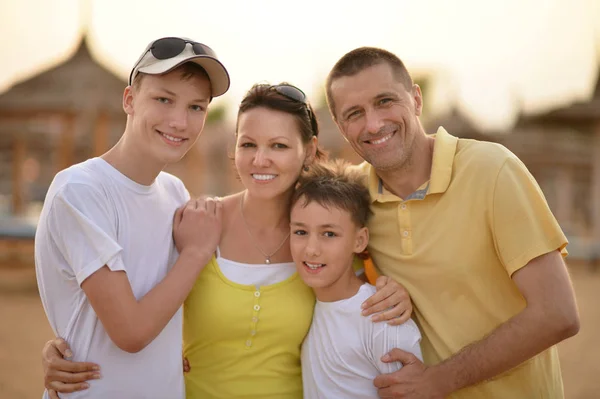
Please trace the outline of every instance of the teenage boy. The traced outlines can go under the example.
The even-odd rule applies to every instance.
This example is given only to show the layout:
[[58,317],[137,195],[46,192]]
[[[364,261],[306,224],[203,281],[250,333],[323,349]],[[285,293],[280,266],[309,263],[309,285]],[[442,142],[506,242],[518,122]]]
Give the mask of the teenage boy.
[[159,39],[149,44],[134,67],[123,96],[123,108],[127,115],[125,131],[119,142],[105,154],[73,166],[57,174],[48,191],[36,233],[35,250],[36,271],[41,300],[54,333],[67,341],[72,349],[75,361],[91,360],[102,365],[102,377],[91,381],[89,391],[62,395],[71,398],[184,398],[184,384],[181,364],[182,328],[181,306],[201,270],[215,251],[221,228],[221,204],[213,199],[191,200],[181,180],[162,171],[166,165],[179,161],[194,144],[204,128],[207,108],[212,98],[224,94],[229,86],[228,72],[209,47],[187,39],[172,37]]
[[312,287],[317,298],[312,325],[302,347],[302,368],[305,398],[374,398],[378,397],[373,381],[379,374],[394,372],[402,366],[398,363],[384,363],[380,359],[394,348],[400,348],[421,358],[420,333],[412,319],[396,327],[385,323],[374,323],[360,314],[361,304],[376,291],[375,287],[359,279],[354,272],[352,266],[354,255],[364,251],[368,243],[369,235],[366,225],[370,212],[370,196],[359,172],[348,168],[348,164],[339,161],[335,163],[315,165],[300,180],[292,200],[291,219],[291,250],[298,272],[306,284]]

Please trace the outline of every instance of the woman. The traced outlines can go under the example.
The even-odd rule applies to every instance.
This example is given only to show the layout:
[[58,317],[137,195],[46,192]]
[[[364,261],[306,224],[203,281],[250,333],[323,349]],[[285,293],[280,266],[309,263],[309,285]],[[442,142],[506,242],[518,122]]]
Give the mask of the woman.
[[[300,360],[301,344],[310,326],[315,299],[312,292],[298,277],[289,249],[289,202],[299,175],[322,156],[317,146],[318,126],[314,113],[301,90],[288,84],[272,85],[260,84],[252,87],[241,103],[236,126],[235,166],[245,190],[222,199],[223,207],[223,230],[216,255],[202,272],[184,306],[184,356],[188,359],[191,369],[186,375],[187,398],[302,398],[302,387]],[[374,300],[386,298],[373,311],[400,304],[403,290],[390,280]],[[381,316],[388,321],[403,313],[405,307],[399,306]],[[56,369],[47,371],[47,381],[74,382],[64,377],[48,378]]]

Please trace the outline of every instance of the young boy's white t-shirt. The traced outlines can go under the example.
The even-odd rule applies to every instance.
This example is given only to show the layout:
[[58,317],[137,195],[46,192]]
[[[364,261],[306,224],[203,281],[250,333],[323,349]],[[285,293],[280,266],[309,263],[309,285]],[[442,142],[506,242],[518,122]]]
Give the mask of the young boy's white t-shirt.
[[39,291],[45,311],[55,334],[65,339],[71,346],[75,361],[88,361],[100,364],[102,379],[89,381],[90,388],[79,393],[61,394],[61,398],[161,398],[184,398],[185,394],[181,359],[182,341],[182,309],[178,311],[161,332],[145,349],[133,354],[121,350],[111,341],[81,287],[84,280],[106,264],[113,271],[125,271],[136,298],[141,298],[164,278],[178,256],[172,238],[172,222],[175,210],[187,201],[189,196],[182,182],[168,173],[160,173],[151,186],[143,186],[131,180],[100,158],[94,158],[58,173],[48,191],[37,229],[35,243],[35,261]]
[[394,372],[401,368],[401,363],[384,363],[379,359],[395,347],[412,353],[422,360],[420,345],[421,335],[414,321],[410,320],[399,326],[391,326],[385,322],[373,323],[370,318],[361,315],[361,304],[376,292],[376,288],[369,284],[363,284],[354,296],[345,300],[330,302],[317,301],[311,327],[302,347],[302,370],[304,394],[304,399],[359,398],[378,398],[377,390],[373,384],[374,378],[381,374]]

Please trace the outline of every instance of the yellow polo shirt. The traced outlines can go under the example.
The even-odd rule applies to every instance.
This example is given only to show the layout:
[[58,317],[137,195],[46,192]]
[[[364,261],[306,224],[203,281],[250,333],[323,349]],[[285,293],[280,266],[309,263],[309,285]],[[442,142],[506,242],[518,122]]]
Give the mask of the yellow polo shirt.
[[[359,165],[367,174],[374,215],[369,223],[370,235],[369,250],[379,270],[404,285],[412,297],[416,319],[423,334],[422,347],[425,363],[431,365],[449,357],[467,345],[481,339],[525,307],[524,299],[510,276],[537,256],[559,249],[566,255],[567,240],[551,212],[539,187],[522,162],[503,146],[493,143],[455,138],[440,127],[435,137],[431,179],[407,198],[402,199],[387,191],[371,166],[367,164]],[[455,399],[564,398],[557,349],[553,347],[489,382],[484,382],[457,392],[450,397]]]

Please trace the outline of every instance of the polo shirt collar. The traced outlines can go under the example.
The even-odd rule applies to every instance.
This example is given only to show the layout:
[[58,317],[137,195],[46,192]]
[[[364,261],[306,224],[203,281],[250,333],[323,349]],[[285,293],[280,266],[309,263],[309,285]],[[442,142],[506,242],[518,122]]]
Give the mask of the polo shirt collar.
[[454,159],[458,142],[458,138],[451,135],[442,127],[439,127],[435,137],[431,176],[431,182],[429,194],[444,193],[450,185],[452,174]]
[[[444,193],[450,185],[455,154],[458,142],[458,138],[451,135],[442,127],[439,127],[435,137],[434,149],[433,154],[431,175],[431,179],[404,200],[423,199],[426,194],[433,194]],[[374,168],[369,164],[369,180],[368,184],[372,202],[376,201],[381,202],[397,201],[401,199],[385,189],[382,180],[378,177]]]

